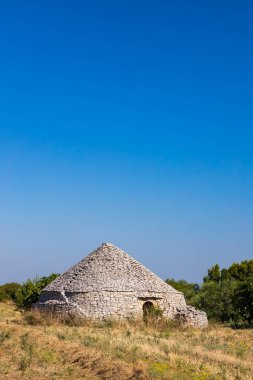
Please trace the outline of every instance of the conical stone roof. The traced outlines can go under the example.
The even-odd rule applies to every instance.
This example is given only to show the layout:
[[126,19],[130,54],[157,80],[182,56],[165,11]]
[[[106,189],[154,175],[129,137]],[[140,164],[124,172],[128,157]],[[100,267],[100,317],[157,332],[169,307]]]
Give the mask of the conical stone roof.
[[89,292],[109,291],[122,292],[144,292],[167,293],[169,292],[178,293],[176,290],[166,283],[144,266],[120,249],[109,243],[104,243],[97,249],[57,278],[44,289],[44,291]]

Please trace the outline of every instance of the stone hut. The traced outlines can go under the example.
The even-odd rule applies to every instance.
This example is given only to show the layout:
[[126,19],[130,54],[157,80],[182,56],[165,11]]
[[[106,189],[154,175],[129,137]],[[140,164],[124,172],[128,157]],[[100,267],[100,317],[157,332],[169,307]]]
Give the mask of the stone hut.
[[207,323],[207,318],[205,313],[186,305],[184,295],[169,285],[122,250],[109,243],[105,243],[64,273],[43,289],[39,301],[34,307],[43,310],[52,310],[57,313],[64,314],[74,314],[86,318],[97,320],[112,318],[120,319],[137,318],[142,318],[150,307],[159,307],[163,312],[164,317],[179,320],[185,324],[197,327],[205,327]]

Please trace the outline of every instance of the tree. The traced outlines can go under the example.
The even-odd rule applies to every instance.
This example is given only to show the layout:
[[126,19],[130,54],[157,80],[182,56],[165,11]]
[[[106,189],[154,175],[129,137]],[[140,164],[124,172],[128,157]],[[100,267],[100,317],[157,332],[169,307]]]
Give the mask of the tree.
[[220,283],[221,277],[221,273],[220,268],[218,264],[216,264],[209,269],[208,270],[208,275],[203,278],[204,282],[211,281],[218,283]]
[[30,279],[29,279],[24,283],[22,285],[19,289],[16,294],[16,299],[15,301],[18,307],[21,308],[29,309],[32,305],[34,303],[38,301],[41,293],[42,289],[60,275],[54,273],[47,277],[36,278],[32,280]]
[[253,324],[253,275],[247,279],[243,282],[240,282],[235,292],[234,299],[234,303],[240,315],[242,320],[246,320],[249,324]]
[[240,281],[244,281],[246,280],[253,275],[253,260],[245,260],[240,263],[233,263],[228,269],[228,271],[233,278]]
[[222,286],[224,282],[232,280],[232,277],[230,273],[227,269],[223,268],[221,271],[221,284]]
[[218,283],[214,281],[206,281],[202,286],[198,294],[197,298],[195,302],[195,306],[203,310],[207,313],[208,318],[216,321],[223,322],[231,322],[233,323],[237,321],[237,314],[236,310],[234,306],[234,294],[237,284],[236,282],[230,281],[225,281],[222,286]]

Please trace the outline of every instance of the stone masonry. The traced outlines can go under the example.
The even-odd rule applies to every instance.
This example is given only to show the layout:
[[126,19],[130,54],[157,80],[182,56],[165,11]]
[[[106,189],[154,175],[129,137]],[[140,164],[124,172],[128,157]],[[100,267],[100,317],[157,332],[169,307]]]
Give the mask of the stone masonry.
[[104,243],[98,249],[94,251],[81,261],[68,270],[43,289],[39,302],[35,304],[35,308],[46,311],[50,310],[60,314],[73,314],[85,318],[96,320],[100,320],[112,318],[116,319],[143,318],[143,308],[146,302],[152,303],[153,307],[159,307],[163,312],[164,318],[175,319],[187,326],[204,327],[208,325],[206,314],[190,306],[187,306],[183,294],[179,292],[166,283],[130,256],[120,249],[109,243]]

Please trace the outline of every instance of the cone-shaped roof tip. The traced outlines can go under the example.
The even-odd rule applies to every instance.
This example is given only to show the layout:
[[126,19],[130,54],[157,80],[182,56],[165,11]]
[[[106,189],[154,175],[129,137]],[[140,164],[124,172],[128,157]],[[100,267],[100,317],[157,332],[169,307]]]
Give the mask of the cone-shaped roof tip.
[[113,244],[109,242],[103,242],[99,248],[97,249],[101,248],[105,248],[107,247],[113,249],[111,248],[118,250],[119,250],[119,248]]

